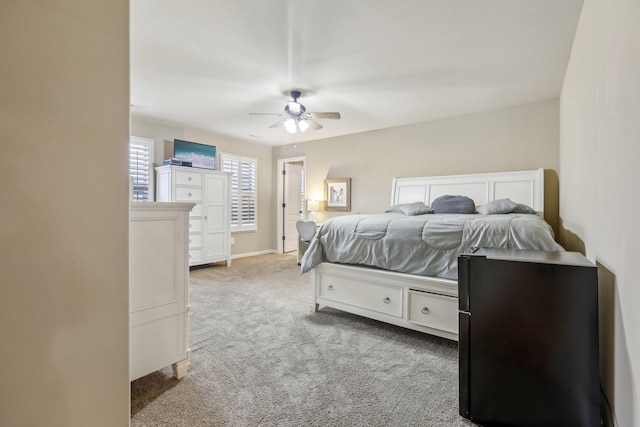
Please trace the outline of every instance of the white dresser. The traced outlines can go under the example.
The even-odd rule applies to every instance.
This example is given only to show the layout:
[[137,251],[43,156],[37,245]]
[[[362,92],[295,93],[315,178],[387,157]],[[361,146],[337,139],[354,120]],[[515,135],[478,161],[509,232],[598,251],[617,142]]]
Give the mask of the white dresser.
[[177,166],[163,166],[156,168],[156,201],[161,202],[191,202],[195,205],[189,216],[189,265],[191,266],[223,261],[230,266],[230,196],[229,173],[197,168]]
[[169,203],[131,202],[130,207],[129,279],[130,311],[130,381],[134,380],[171,364],[176,378],[182,378],[186,373],[189,360],[188,331],[188,282],[189,268],[187,260],[188,248],[187,240],[189,213],[194,205],[190,203]]

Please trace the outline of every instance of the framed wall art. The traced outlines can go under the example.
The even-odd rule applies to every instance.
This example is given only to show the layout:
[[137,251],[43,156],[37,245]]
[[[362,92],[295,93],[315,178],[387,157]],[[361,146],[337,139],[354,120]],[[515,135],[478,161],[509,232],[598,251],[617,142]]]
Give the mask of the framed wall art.
[[351,178],[332,178],[330,179],[325,179],[324,199],[324,211],[351,211]]

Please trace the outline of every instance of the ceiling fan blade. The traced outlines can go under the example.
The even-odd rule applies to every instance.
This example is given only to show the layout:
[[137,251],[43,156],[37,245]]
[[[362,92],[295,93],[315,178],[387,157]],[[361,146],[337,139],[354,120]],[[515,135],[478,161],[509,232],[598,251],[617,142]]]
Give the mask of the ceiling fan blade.
[[341,117],[340,113],[336,112],[313,112],[312,113],[308,113],[312,119],[340,119]]
[[266,115],[279,116],[283,116],[283,114],[277,113],[257,113],[253,112],[255,113],[247,113],[250,115]]
[[307,119],[306,121],[309,123],[309,127],[313,130],[318,130],[323,128],[324,127],[320,124],[312,120]]
[[271,128],[276,128],[282,126],[287,119],[284,119],[277,122],[270,126],[268,127]]

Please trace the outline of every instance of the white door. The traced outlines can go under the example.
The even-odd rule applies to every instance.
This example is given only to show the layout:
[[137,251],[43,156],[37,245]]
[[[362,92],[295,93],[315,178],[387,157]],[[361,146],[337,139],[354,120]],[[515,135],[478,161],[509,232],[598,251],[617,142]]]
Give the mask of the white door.
[[298,235],[295,223],[303,218],[302,193],[303,193],[302,180],[302,164],[285,163],[284,168],[284,205],[283,210],[284,226],[283,251],[286,252],[297,250]]

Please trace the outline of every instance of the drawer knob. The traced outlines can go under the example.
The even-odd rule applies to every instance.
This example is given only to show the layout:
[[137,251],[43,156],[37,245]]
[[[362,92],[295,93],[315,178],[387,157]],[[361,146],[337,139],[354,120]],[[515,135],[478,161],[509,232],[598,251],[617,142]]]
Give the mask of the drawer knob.
[[388,304],[390,303],[390,299],[389,297],[385,297],[383,300],[384,303]]
[[331,285],[330,285],[326,288],[330,291],[334,290],[333,289],[333,286]]
[[188,197],[192,197],[192,193],[188,193]]
[[188,179],[188,181],[192,181],[192,177],[189,176]]
[[192,242],[191,238],[190,240],[189,238],[189,244],[193,243]]
[[425,314],[429,314],[429,310],[428,307],[423,307],[421,310],[422,313]]

